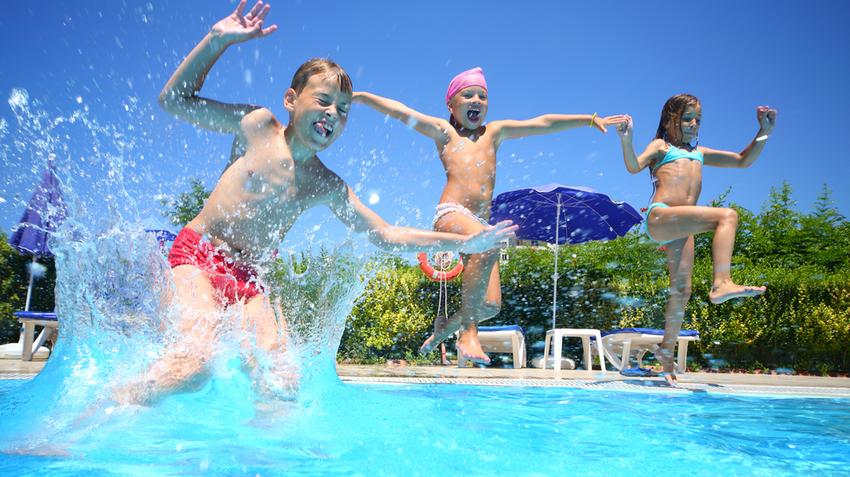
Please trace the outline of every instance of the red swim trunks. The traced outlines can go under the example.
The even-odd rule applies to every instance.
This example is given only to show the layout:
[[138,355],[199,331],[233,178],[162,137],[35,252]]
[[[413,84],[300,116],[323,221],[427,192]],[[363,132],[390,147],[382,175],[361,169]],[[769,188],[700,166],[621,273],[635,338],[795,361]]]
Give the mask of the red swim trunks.
[[184,228],[178,234],[168,255],[168,260],[172,268],[182,265],[193,265],[203,270],[210,281],[214,290],[220,295],[225,305],[231,305],[242,299],[248,300],[264,291],[259,283],[256,270],[246,265],[238,264],[223,251],[202,240],[202,236],[190,228]]

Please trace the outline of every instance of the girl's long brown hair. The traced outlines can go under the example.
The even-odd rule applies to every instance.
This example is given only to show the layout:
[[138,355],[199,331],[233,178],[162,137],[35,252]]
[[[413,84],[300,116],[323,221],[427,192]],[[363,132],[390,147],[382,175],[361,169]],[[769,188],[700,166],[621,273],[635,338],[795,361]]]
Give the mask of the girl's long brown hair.
[[[695,96],[688,94],[678,94],[668,99],[665,103],[662,110],[659,124],[655,138],[664,140],[668,142],[673,141],[681,141],[681,136],[680,122],[685,109],[689,106],[696,106],[700,104],[699,100]],[[674,133],[676,137],[671,137],[670,132]]]

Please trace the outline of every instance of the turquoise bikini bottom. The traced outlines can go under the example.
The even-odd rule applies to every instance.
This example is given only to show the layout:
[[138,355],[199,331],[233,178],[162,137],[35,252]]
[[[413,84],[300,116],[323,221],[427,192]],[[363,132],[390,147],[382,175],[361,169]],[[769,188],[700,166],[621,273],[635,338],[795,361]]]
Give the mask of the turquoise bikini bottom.
[[650,240],[659,244],[664,245],[673,242],[674,240],[661,241],[653,238],[650,233],[648,227],[648,222],[650,214],[654,208],[658,207],[665,208],[669,208],[669,206],[662,202],[652,202],[647,208],[645,214],[645,220],[643,226],[643,231]]

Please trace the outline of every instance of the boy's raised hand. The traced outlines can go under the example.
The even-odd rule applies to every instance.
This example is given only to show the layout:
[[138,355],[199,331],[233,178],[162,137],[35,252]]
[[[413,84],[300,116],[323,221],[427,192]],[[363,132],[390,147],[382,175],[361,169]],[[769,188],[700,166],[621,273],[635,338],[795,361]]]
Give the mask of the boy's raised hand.
[[766,106],[757,106],[757,117],[760,127],[761,134],[769,134],[775,125],[776,123],[777,110]]
[[482,253],[492,249],[500,247],[505,240],[512,238],[515,234],[518,226],[513,224],[511,220],[502,221],[475,234],[471,235],[463,246],[461,252],[466,253]]
[[265,36],[274,32],[277,28],[276,23],[263,29],[263,20],[270,10],[271,6],[259,0],[246,15],[242,15],[248,0],[241,0],[234,12],[218,22],[211,28],[211,33],[226,42],[227,45],[246,41],[253,38]]

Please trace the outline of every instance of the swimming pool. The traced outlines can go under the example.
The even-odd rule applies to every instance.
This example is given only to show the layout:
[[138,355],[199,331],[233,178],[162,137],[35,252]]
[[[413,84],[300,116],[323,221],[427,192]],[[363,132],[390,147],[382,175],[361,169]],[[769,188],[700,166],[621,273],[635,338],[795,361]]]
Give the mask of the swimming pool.
[[[781,398],[674,392],[631,392],[554,387],[503,387],[431,384],[349,384],[338,381],[333,366],[348,314],[363,288],[362,272],[369,257],[341,239],[333,252],[310,258],[303,274],[285,274],[273,290],[287,298],[283,305],[293,334],[292,351],[302,364],[304,381],[292,401],[273,401],[256,395],[252,379],[238,364],[240,336],[227,328],[211,346],[217,362],[200,389],[171,395],[151,407],[100,405],[114,386],[133,378],[180,336],[161,332],[175,312],[160,300],[173,288],[159,244],[145,233],[133,192],[124,186],[133,179],[123,160],[130,147],[123,136],[94,122],[75,120],[57,117],[51,124],[85,124],[88,137],[102,138],[83,169],[81,160],[63,164],[71,210],[64,239],[51,246],[57,257],[57,311],[63,318],[62,337],[44,371],[33,380],[0,381],[0,475],[550,475],[554,474],[651,475],[842,475],[850,464],[850,399]],[[108,217],[89,212],[105,197],[111,205]],[[56,132],[36,130],[51,141],[62,142]],[[19,93],[14,103],[26,113],[25,94]],[[98,190],[99,194],[79,194],[76,190]],[[27,128],[38,121],[21,121]]]
[[[312,392],[298,403],[283,403],[273,408],[257,409],[251,401],[250,385],[237,375],[219,376],[197,392],[172,396],[152,408],[125,408],[103,413],[65,434],[42,442],[34,429],[30,451],[68,454],[48,457],[0,453],[0,475],[144,475],[189,474],[222,475],[461,475],[584,475],[591,474],[614,475],[845,475],[850,464],[850,401],[845,399],[756,397],[691,393],[646,393],[595,391],[568,388],[496,387],[448,385],[330,384]],[[0,403],[30,384],[25,381],[0,381]]]

